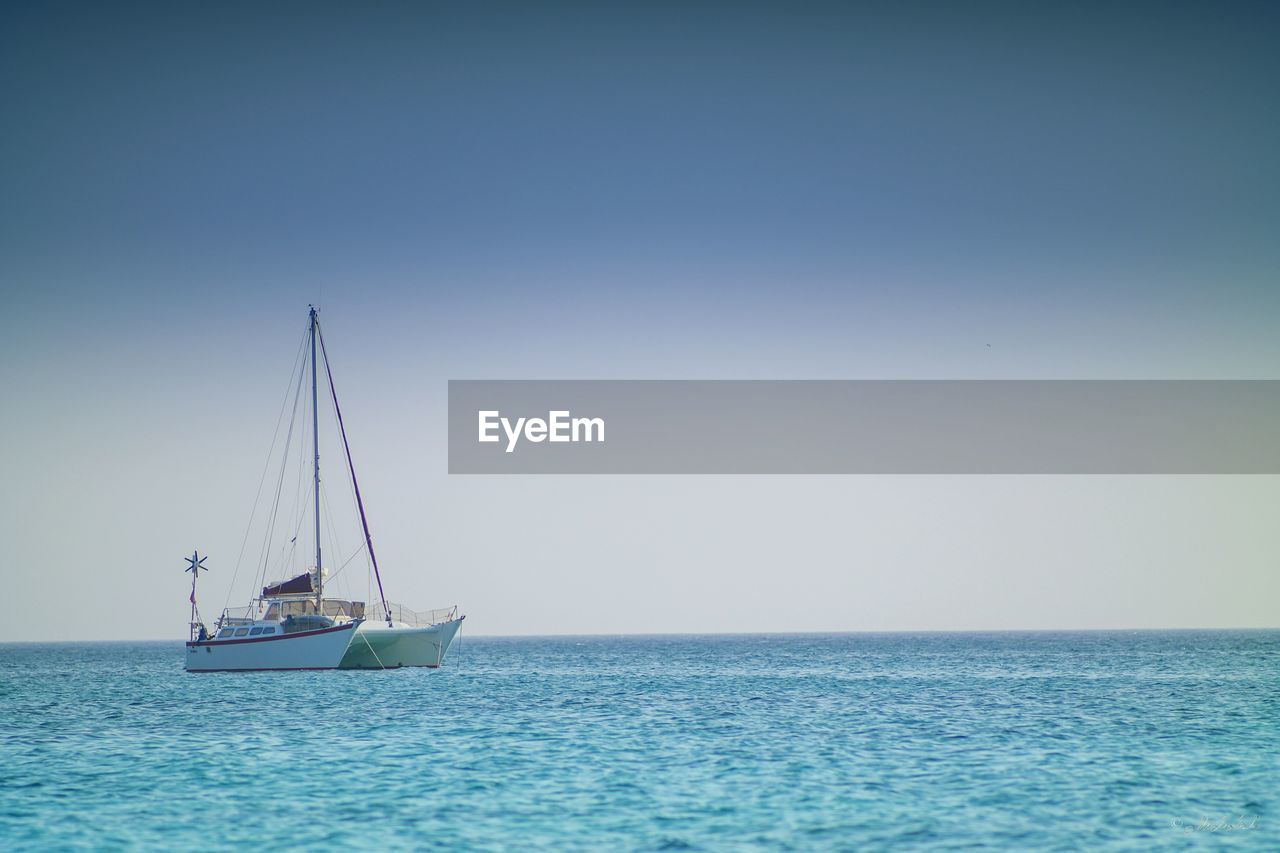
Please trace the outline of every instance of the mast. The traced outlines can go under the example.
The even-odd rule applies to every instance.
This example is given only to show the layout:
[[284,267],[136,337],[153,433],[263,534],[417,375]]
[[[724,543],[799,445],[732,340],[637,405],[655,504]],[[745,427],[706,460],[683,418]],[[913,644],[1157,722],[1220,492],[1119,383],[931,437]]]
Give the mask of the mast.
[[315,306],[310,306],[310,335],[313,425],[314,453],[314,490],[316,597],[317,612],[322,613],[323,580],[321,538],[320,491],[319,446],[317,392],[317,347],[316,343],[317,331],[317,312]]

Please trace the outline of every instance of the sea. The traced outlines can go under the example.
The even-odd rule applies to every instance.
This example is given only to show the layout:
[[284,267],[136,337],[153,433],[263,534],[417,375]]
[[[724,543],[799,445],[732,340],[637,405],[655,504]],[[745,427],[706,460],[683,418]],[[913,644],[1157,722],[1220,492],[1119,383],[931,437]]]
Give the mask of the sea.
[[463,636],[440,670],[186,674],[181,643],[0,644],[0,849],[194,849],[267,848],[602,850],[1077,850],[1280,849],[1280,631],[1182,631],[485,638]]

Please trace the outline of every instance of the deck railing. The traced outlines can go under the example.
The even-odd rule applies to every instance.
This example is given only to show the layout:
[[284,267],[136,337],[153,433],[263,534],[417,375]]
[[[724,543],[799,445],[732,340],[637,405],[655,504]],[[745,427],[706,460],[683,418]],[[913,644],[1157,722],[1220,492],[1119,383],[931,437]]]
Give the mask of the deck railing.
[[[408,625],[412,627],[424,627],[457,619],[457,606],[423,611],[415,611],[401,605],[389,602],[385,611],[381,602],[372,602],[364,605],[363,616],[369,622],[385,622],[388,611],[393,622]],[[217,624],[219,626],[252,624],[261,615],[259,609],[253,605],[226,609]],[[329,612],[331,608],[326,607],[326,613],[333,614]]]
[[218,626],[252,624],[257,617],[259,612],[256,606],[251,605],[242,607],[226,608],[217,622]]
[[393,622],[406,624],[412,627],[423,627],[453,620],[457,617],[457,606],[424,611],[414,611],[401,605],[389,602],[385,612],[381,602],[370,602],[366,608],[366,619],[371,622],[385,622],[388,610]]

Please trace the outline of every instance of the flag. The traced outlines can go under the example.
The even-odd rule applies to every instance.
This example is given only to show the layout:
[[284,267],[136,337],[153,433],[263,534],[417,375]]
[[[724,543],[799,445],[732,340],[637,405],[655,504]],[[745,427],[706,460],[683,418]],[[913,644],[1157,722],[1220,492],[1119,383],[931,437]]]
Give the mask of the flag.
[[189,599],[190,603],[194,605],[195,603],[195,599],[194,592],[193,590],[189,597]]

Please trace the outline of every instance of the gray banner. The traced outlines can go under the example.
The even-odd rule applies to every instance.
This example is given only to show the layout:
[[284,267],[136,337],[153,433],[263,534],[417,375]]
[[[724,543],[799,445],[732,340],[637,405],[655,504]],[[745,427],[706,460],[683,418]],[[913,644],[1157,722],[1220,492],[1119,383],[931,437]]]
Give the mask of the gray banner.
[[457,474],[1280,474],[1280,381],[775,381],[561,380],[549,381],[454,380],[449,382],[449,472]]

